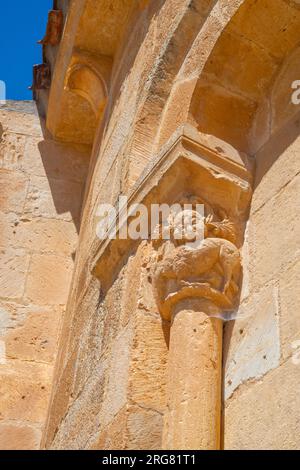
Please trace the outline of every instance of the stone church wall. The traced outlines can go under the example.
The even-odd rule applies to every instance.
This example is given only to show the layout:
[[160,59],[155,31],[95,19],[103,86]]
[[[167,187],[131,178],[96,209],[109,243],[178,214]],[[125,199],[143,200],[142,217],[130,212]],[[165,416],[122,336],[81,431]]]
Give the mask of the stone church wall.
[[20,449],[39,448],[42,428],[46,418],[60,326],[68,295],[78,238],[81,204],[88,163],[87,149],[79,146],[75,148],[57,144],[45,135],[33,102],[9,102],[0,106],[0,247],[1,251],[0,266],[0,352],[0,449],[7,449],[11,447]]

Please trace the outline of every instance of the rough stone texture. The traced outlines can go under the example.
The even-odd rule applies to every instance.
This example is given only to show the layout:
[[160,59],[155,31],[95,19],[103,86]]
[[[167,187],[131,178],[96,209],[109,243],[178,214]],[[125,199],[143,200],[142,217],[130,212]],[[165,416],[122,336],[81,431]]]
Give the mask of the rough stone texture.
[[52,406],[56,408],[56,416],[63,416],[57,429],[54,419],[48,425],[48,434],[52,448],[62,449],[93,448],[136,449],[150,447],[155,449],[161,447],[162,431],[162,416],[165,405],[165,377],[167,348],[166,341],[167,332],[162,329],[160,317],[153,310],[155,304],[151,289],[143,289],[147,282],[147,271],[141,265],[147,256],[147,247],[141,247],[136,255],[131,257],[125,269],[121,269],[117,277],[107,293],[104,302],[99,303],[99,285],[91,283],[86,295],[79,302],[73,324],[73,329],[65,355],[59,368],[59,378],[57,383]]
[[25,298],[31,302],[40,305],[66,305],[69,288],[69,283],[65,281],[71,278],[73,262],[69,259],[51,254],[32,255],[25,291]]
[[3,248],[1,251],[1,278],[0,282],[1,288],[1,295],[3,298],[14,299],[19,299],[23,297],[25,284],[26,274],[28,270],[29,262],[29,257],[27,252],[21,249],[17,249],[7,248],[8,249]]
[[[16,174],[12,171],[2,169],[0,176],[0,180],[2,191],[1,190],[0,207],[2,212],[13,212],[17,214],[22,214],[24,207],[27,191],[29,180],[29,178],[22,174]],[[2,190],[5,188],[5,191]]]
[[57,343],[56,339],[58,334],[59,318],[61,316],[61,312],[58,308],[56,311],[44,309],[41,309],[28,314],[23,325],[15,328],[10,331],[5,338],[6,350],[6,357],[12,359],[16,359],[49,363],[52,363],[56,355]]
[[36,427],[28,425],[19,424],[16,422],[12,421],[10,425],[8,421],[7,424],[0,424],[0,431],[1,449],[4,450],[34,450],[38,448],[40,443],[41,435],[41,431]]
[[280,274],[279,279],[279,299],[281,307],[280,330],[281,335],[282,355],[283,359],[286,359],[295,353],[295,347],[293,350],[293,342],[296,342],[300,340],[300,319],[299,315],[300,307],[300,298],[298,290],[294,287],[300,285],[300,260],[298,259],[295,263]]
[[[162,325],[159,316],[140,311],[137,315],[136,322],[136,328],[134,340],[134,348],[132,353],[131,381],[130,386],[131,398],[134,403],[138,403],[142,408],[152,410],[157,410],[157,414],[162,414],[165,408],[166,370],[166,359],[168,348],[169,325]],[[156,386],[159,382],[159,387]]]
[[1,378],[1,404],[0,411],[1,421],[12,420],[23,421],[29,423],[43,425],[44,422],[51,382],[51,365],[35,362],[30,362],[15,360],[7,360],[5,365],[1,366],[0,374]]
[[250,386],[242,386],[238,395],[228,402],[225,412],[225,449],[248,450],[254,449],[263,450],[294,450],[299,450],[299,421],[297,412],[299,408],[299,368],[289,360],[268,374],[263,380],[258,380]]
[[39,117],[33,102],[9,102],[0,108],[0,304],[0,403],[0,449],[39,449],[50,394],[53,367],[57,352],[57,343],[61,320],[66,304],[73,267],[73,260],[78,238],[77,232],[83,188],[87,172],[88,156],[86,147],[74,147],[58,144],[48,138],[44,138]]
[[239,306],[238,316],[232,329],[228,329],[225,341],[230,344],[228,353],[226,357],[225,390],[225,399],[229,398],[235,390],[241,383],[255,379],[262,376],[279,365],[280,361],[279,313],[279,308],[278,289],[272,285],[255,296],[251,296]]
[[[68,221],[73,221],[78,222],[80,214],[81,198],[81,192],[82,186],[76,182],[60,179],[56,179],[49,177],[41,177],[33,175],[31,178],[28,192],[24,210],[24,214],[27,218],[31,214],[35,217],[58,218]],[[77,194],[79,198],[74,198],[72,194]]]

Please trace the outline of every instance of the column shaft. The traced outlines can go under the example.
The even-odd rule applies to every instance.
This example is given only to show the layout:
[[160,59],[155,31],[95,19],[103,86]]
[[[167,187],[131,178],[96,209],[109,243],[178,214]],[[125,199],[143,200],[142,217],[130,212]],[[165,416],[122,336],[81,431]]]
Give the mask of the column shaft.
[[163,449],[202,450],[215,450],[220,449],[221,413],[221,385],[222,363],[222,320],[210,317],[206,314],[200,300],[199,310],[192,308],[183,308],[179,305],[174,313],[171,328],[169,351],[168,378],[168,402],[164,425],[163,444]]

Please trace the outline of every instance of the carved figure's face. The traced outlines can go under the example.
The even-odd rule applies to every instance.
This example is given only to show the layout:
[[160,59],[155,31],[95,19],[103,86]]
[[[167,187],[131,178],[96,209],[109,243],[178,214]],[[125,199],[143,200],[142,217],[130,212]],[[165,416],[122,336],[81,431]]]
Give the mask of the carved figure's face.
[[173,222],[173,236],[175,240],[181,240],[187,242],[197,240],[202,240],[204,237],[204,217],[198,212],[194,210],[184,210],[175,215]]

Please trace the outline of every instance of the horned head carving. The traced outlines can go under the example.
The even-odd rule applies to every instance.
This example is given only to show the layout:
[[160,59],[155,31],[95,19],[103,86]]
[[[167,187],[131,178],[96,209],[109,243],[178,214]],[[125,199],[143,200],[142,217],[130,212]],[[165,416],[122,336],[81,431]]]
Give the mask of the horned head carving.
[[213,221],[213,214],[207,216],[205,220],[205,237],[221,238],[226,239],[230,241],[235,244],[236,242],[236,234],[235,225],[227,218],[221,221]]

